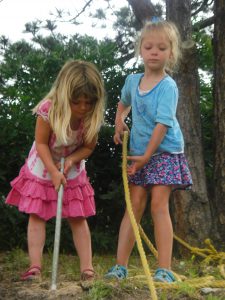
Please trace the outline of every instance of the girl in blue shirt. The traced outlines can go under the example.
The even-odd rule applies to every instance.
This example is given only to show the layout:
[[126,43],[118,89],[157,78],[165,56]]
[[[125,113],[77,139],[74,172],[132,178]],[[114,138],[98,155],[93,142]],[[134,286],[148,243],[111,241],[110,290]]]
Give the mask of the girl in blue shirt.
[[[147,22],[140,35],[138,46],[138,54],[142,57],[144,65],[144,74],[132,74],[127,77],[121,95],[116,114],[114,142],[118,144],[122,143],[121,138],[124,130],[128,130],[127,126],[124,121],[132,107],[132,126],[130,136],[130,155],[127,159],[132,162],[127,168],[132,205],[137,222],[140,222],[146,206],[148,190],[151,196],[151,213],[154,225],[155,240],[158,252],[158,267],[153,278],[157,281],[166,282],[175,282],[174,274],[170,271],[171,265],[173,238],[173,230],[169,210],[169,200],[172,189],[185,189],[191,186],[192,180],[184,152],[184,145],[183,136],[176,115],[178,99],[178,91],[176,83],[168,74],[176,65],[180,56],[179,45],[179,34],[174,24],[166,21]],[[117,264],[109,270],[105,277],[109,278],[114,277],[120,279],[126,278],[128,261],[135,242],[135,238],[127,210],[126,209],[120,228],[117,255]]]

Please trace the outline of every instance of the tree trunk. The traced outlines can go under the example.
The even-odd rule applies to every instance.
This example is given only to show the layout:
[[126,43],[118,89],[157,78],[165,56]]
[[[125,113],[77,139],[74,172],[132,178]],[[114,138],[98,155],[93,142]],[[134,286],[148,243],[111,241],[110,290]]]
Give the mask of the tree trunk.
[[143,26],[144,22],[151,19],[152,16],[156,16],[156,11],[153,4],[148,0],[127,0],[130,5],[131,6],[136,19],[138,23],[139,29]]
[[194,43],[191,38],[192,31],[191,20],[191,0],[166,0],[167,15],[167,19],[173,21],[177,26],[181,34],[183,54],[178,73],[174,75],[176,81],[178,85],[180,96],[177,115],[184,135],[185,143],[185,153],[187,157],[193,180],[193,184],[192,191],[178,191],[174,193],[173,201],[174,215],[174,226],[176,234],[182,238],[196,246],[205,239],[210,236],[212,220],[207,190],[203,153],[200,115],[199,98],[199,83],[197,57],[196,48]]
[[214,215],[217,216],[218,225],[218,229],[221,235],[223,242],[225,238],[225,75],[225,57],[224,53],[225,49],[225,4],[224,0],[215,0],[214,7],[215,21],[214,34],[214,38],[213,42],[214,50],[215,63],[214,70],[214,131],[215,129],[214,138],[214,144],[215,146],[214,153]]

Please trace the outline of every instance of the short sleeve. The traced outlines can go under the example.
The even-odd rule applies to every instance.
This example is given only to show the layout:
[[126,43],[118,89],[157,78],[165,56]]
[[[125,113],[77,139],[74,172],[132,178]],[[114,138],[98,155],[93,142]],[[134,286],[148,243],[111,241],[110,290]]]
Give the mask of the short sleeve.
[[128,75],[125,81],[125,83],[121,91],[121,99],[120,99],[122,103],[126,106],[130,106],[131,104],[131,75]]
[[48,116],[49,110],[51,106],[51,100],[45,100],[42,102],[41,103],[37,110],[36,114],[39,116],[41,116],[44,120],[48,121]]
[[169,127],[173,127],[174,122],[176,118],[176,112],[178,100],[178,90],[176,85],[174,84],[167,84],[167,85],[163,87],[158,96],[158,104],[156,118],[156,123],[160,123],[165,125]]

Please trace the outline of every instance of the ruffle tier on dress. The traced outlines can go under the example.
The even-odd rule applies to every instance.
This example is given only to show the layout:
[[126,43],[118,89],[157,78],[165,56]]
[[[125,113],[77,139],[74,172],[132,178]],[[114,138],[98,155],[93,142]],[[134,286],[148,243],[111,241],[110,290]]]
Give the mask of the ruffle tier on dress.
[[[46,221],[56,216],[57,206],[57,199],[58,195],[50,181],[41,179],[31,174],[26,163],[21,169],[18,177],[15,178],[11,183],[12,189],[8,195],[6,201],[7,204],[13,205],[18,207],[19,211],[29,214],[35,214]],[[67,184],[64,188],[62,211],[62,217],[66,218],[73,217],[88,217],[96,214],[94,195],[94,191],[86,175],[86,170],[83,170],[75,179],[67,180]]]

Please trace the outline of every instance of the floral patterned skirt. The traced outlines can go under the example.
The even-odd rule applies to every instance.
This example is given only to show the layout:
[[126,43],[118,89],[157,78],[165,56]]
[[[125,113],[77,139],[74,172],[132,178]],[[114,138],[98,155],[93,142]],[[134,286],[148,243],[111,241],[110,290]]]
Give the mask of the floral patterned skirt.
[[191,174],[188,165],[187,161],[183,153],[177,154],[165,153],[161,153],[163,154],[158,154],[151,157],[150,161],[140,170],[133,175],[129,177],[129,182],[136,185],[140,185],[147,188],[153,185],[172,185],[173,190],[180,189],[190,189],[192,182]]

